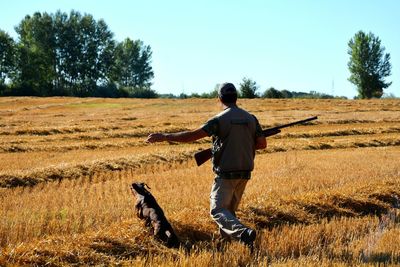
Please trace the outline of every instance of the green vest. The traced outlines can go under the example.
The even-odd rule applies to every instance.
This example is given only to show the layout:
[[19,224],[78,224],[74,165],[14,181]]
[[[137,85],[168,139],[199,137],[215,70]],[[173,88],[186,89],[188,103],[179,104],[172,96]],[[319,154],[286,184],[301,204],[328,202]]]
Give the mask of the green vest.
[[212,150],[213,154],[213,169],[216,174],[219,175],[235,173],[246,172],[250,173],[253,169],[254,165],[256,134],[256,121],[255,117],[246,111],[236,106],[233,106],[226,109],[216,116],[218,123],[218,134],[213,137],[213,146]]

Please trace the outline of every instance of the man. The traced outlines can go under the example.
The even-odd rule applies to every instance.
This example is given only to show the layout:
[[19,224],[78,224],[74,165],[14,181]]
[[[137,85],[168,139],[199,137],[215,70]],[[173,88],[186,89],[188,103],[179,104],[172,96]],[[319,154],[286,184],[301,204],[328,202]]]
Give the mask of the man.
[[210,212],[213,219],[218,225],[222,237],[226,239],[234,239],[252,247],[256,234],[255,230],[249,228],[244,225],[237,219],[235,214],[247,183],[250,178],[254,165],[255,150],[266,148],[266,139],[262,133],[262,130],[255,116],[240,108],[236,105],[237,97],[237,91],[235,87],[232,83],[223,83],[218,90],[218,96],[224,110],[213,118],[206,122],[203,126],[196,130],[174,133],[154,133],[149,135],[147,141],[151,143],[163,141],[186,142],[191,142],[207,136],[212,136],[213,140],[213,145],[212,149],[213,157],[213,170],[216,175],[212,188],[210,196]]

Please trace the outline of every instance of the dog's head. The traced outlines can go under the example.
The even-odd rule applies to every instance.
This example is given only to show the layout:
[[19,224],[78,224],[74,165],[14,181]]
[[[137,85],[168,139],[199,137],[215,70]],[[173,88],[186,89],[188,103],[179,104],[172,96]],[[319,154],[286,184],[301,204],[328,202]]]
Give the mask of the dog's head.
[[131,190],[135,196],[140,195],[144,196],[146,195],[150,195],[150,193],[146,188],[150,189],[150,187],[145,183],[141,182],[131,183]]

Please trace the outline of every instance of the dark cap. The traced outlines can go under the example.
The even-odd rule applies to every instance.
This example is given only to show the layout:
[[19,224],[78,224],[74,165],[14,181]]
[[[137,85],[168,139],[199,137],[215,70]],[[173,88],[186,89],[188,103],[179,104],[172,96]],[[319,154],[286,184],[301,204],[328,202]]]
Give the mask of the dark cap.
[[221,96],[230,95],[237,95],[237,91],[235,87],[232,83],[224,83],[220,85],[218,90],[218,94],[221,98]]

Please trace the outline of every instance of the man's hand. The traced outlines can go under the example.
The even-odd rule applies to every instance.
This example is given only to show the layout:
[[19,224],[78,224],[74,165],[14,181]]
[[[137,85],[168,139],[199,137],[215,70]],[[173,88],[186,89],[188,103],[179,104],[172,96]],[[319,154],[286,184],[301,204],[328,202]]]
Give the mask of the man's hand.
[[267,142],[265,137],[263,136],[261,137],[257,137],[256,139],[256,143],[255,148],[256,150],[265,149],[267,146]]
[[153,133],[149,135],[146,141],[147,142],[151,143],[158,142],[167,141],[166,135],[162,133]]

